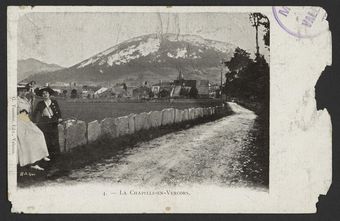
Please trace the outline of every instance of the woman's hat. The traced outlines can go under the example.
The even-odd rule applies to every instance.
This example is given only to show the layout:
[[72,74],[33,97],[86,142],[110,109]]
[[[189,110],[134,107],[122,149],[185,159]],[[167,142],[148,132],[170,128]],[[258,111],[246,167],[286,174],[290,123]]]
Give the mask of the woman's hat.
[[48,87],[42,87],[44,88],[40,88],[40,89],[36,91],[36,95],[41,96],[42,96],[43,91],[47,91],[50,95],[54,95],[56,93],[52,88]]
[[17,91],[28,91],[29,89],[28,85],[26,84],[18,84],[17,87]]

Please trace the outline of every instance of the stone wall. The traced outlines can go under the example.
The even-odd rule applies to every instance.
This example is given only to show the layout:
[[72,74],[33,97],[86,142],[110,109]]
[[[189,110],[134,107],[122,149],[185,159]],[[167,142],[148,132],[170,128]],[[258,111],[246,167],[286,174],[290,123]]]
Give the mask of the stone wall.
[[89,122],[87,128],[87,138],[89,143],[93,142],[100,138],[101,134],[102,134],[101,125],[96,119],[95,121]]
[[175,123],[179,123],[182,122],[182,114],[183,110],[181,110],[175,109],[175,114],[174,121]]
[[173,124],[175,119],[175,110],[173,108],[170,108],[162,110],[162,126],[169,125],[169,124]]
[[129,116],[128,114],[129,124],[129,134],[131,134],[135,133],[135,118],[136,114],[130,114]]
[[144,129],[146,130],[150,128],[150,124],[149,115],[147,113],[143,112],[144,113],[136,114],[135,119],[135,131],[139,131]]
[[113,138],[117,137],[117,129],[116,122],[115,118],[105,118],[101,121],[100,126],[101,124],[101,136],[104,136],[109,138]]
[[195,108],[189,108],[188,111],[188,120],[192,120],[195,119]]
[[58,125],[59,135],[60,152],[66,152],[70,151],[75,147],[90,143],[105,137],[110,138],[114,138],[134,133],[141,130],[147,130],[151,128],[157,128],[162,126],[171,125],[175,123],[179,123],[197,119],[200,118],[212,116],[216,114],[222,114],[227,111],[225,107],[217,106],[218,107],[195,108],[190,108],[182,110],[172,108],[168,108],[161,111],[152,111],[148,113],[133,114],[116,118],[108,117],[99,122],[97,120],[90,122],[87,124],[83,121],[70,120]]
[[86,130],[86,123],[83,121],[70,120],[66,122],[65,123],[64,132],[65,142],[64,147],[64,151],[67,152],[71,151],[74,147],[86,144],[87,143]]
[[129,117],[127,116],[122,116],[124,117],[120,117],[116,118],[116,122],[117,136],[121,136],[124,135],[129,134]]
[[162,111],[152,111],[148,113],[150,121],[150,125],[152,128],[156,128],[161,126],[162,124]]
[[59,140],[60,151],[63,152],[67,151],[65,149],[65,131],[64,127],[65,128],[63,124],[58,124],[58,128]]

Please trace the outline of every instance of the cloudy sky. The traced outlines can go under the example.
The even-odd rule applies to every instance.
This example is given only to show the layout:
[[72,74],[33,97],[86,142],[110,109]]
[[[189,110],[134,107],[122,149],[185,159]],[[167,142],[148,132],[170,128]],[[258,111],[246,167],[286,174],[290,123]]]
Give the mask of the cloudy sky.
[[[34,58],[47,63],[54,63],[66,67],[71,66],[115,45],[128,39],[142,35],[154,33],[174,33],[199,35],[204,38],[232,43],[250,52],[254,53],[255,49],[255,29],[250,25],[248,14],[242,13],[146,13],[86,13],[80,12],[54,13],[41,12],[37,13],[30,13],[21,17],[18,24],[18,59]],[[266,54],[262,39],[262,33],[260,33],[260,52]]]

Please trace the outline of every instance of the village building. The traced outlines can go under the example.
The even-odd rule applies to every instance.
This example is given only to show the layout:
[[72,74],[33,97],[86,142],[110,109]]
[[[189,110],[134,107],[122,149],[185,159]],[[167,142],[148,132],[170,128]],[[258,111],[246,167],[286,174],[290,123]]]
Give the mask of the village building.
[[107,96],[111,95],[111,90],[108,89],[110,88],[102,87],[101,88],[94,92],[94,98],[109,97]]
[[90,89],[88,90],[83,90],[81,93],[81,97],[84,99],[93,99],[95,97],[94,94],[96,92]]
[[145,99],[150,97],[151,88],[150,88],[146,86],[142,86],[135,88],[132,92],[132,96],[137,98],[140,99]]
[[128,86],[124,83],[120,83],[122,84],[117,84],[112,87],[112,91],[115,95],[115,97],[120,98],[131,98],[133,95],[133,90],[137,88],[136,86]]
[[197,87],[199,97],[207,97],[205,98],[209,97],[209,86],[210,88],[209,80],[201,80],[197,81],[196,89]]
[[184,89],[187,91],[191,91],[189,90],[194,87],[197,88],[199,97],[209,97],[209,91],[210,85],[209,80],[188,80],[184,79],[184,77],[182,73],[179,73],[178,79],[174,80],[174,87],[173,87],[170,95],[172,96],[170,97],[179,97],[181,96],[180,92]]
[[166,81],[160,81],[160,82],[153,85],[152,84],[151,90],[154,94],[158,94],[161,90],[166,90],[170,92],[172,90],[173,84],[173,83]]

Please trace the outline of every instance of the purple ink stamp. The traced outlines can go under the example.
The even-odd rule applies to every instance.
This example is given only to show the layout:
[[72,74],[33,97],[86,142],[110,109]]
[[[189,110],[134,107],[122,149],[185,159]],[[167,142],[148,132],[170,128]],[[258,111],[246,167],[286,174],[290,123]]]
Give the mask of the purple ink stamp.
[[300,38],[312,38],[317,36],[329,30],[328,25],[327,19],[327,14],[325,10],[320,7],[295,7],[281,6],[279,7],[272,7],[273,13],[275,18],[278,23],[285,31],[294,36]]

